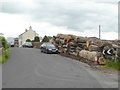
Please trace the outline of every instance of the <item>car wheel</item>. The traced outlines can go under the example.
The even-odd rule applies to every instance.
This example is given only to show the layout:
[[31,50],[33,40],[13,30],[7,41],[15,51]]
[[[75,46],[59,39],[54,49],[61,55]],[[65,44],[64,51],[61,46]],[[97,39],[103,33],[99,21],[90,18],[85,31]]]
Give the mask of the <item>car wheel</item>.
[[45,50],[43,48],[42,52],[45,53]]
[[43,52],[42,49],[41,52]]
[[45,53],[45,50],[43,48],[43,53]]

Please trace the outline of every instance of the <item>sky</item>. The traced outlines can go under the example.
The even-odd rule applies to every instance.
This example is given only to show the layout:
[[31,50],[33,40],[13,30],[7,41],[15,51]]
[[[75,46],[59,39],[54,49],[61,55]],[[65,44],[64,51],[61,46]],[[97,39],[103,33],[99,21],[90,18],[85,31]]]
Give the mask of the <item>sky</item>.
[[59,33],[68,34],[73,34],[79,36],[95,37],[99,37],[98,31],[99,29],[99,25],[101,25],[101,39],[105,39],[110,40],[118,39],[118,1],[120,0],[0,0],[0,33],[3,33],[5,37],[17,37],[27,29],[31,26],[32,26],[33,30],[37,32],[41,36],[43,37],[45,35],[51,36],[56,35]]

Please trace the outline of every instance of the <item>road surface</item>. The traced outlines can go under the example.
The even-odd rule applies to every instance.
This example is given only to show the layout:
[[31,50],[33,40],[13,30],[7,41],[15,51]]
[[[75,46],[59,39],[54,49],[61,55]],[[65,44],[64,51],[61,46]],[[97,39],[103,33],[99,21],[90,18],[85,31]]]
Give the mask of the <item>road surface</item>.
[[118,86],[118,80],[117,75],[104,73],[92,69],[87,65],[85,64],[69,58],[63,57],[59,55],[55,54],[47,54],[41,53],[39,49],[25,48],[11,48],[12,54],[10,58],[2,67],[2,87],[5,88],[117,88]]

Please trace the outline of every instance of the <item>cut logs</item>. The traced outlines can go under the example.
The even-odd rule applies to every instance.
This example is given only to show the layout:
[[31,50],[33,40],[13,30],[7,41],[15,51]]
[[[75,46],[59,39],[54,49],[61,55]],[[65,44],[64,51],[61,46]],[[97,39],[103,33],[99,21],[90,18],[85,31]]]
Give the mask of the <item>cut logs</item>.
[[[77,36],[70,34],[57,34],[57,35],[53,37],[52,41],[58,49],[61,54],[63,53],[67,55],[73,55],[73,56],[85,59],[85,60],[93,62],[96,61],[100,64],[104,62],[104,56],[108,56],[106,54],[104,55],[103,56],[103,51],[108,50],[110,50],[106,52],[111,53],[112,53],[110,56],[109,54],[109,57],[114,57],[115,55],[113,54],[114,52],[115,51],[120,51],[117,48],[118,44],[120,45],[120,41],[118,42],[118,41],[102,40],[99,39],[95,37],[87,37]],[[114,49],[114,50],[113,52],[112,50]]]

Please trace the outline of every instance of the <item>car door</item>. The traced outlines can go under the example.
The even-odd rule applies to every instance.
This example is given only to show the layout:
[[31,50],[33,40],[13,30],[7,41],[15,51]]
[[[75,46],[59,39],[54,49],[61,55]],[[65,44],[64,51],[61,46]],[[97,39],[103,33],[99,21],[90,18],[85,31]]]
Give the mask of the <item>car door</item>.
[[45,46],[47,45],[43,44],[42,44],[40,49],[41,49],[42,52],[45,52]]

